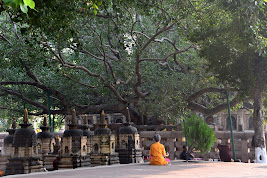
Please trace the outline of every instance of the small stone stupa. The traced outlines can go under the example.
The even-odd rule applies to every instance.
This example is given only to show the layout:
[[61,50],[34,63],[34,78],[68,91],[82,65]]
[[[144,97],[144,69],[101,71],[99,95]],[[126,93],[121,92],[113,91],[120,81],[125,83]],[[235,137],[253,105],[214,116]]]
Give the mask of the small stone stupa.
[[14,138],[12,146],[12,153],[6,168],[5,175],[19,174],[23,174],[35,172],[39,172],[43,170],[43,165],[41,161],[40,162],[40,158],[37,154],[37,145],[36,134],[34,130],[32,129],[31,125],[28,121],[28,113],[27,109],[25,109],[23,123],[18,125],[22,126],[21,127],[20,129],[17,129],[14,135]]
[[95,129],[94,134],[92,137],[92,145],[93,147],[91,153],[91,166],[104,165],[119,164],[119,161],[118,154],[115,150],[115,135],[111,133],[111,131],[107,126],[107,122],[105,118],[104,110],[102,110],[100,122],[98,125],[99,128]]
[[6,131],[10,134],[9,135],[5,137],[4,142],[4,144],[3,153],[1,154],[9,156],[12,154],[12,146],[14,138],[14,135],[16,130],[17,124],[16,125],[16,120],[14,117],[13,120],[12,124],[11,129],[9,129]]
[[0,169],[3,173],[4,171],[5,173],[6,165],[8,162],[8,157],[10,157],[12,153],[12,147],[14,136],[14,134],[16,130],[17,124],[16,125],[16,120],[14,117],[13,120],[12,124],[11,129],[9,129],[6,131],[10,134],[5,137],[3,147],[3,151],[1,155],[0,156]]
[[83,137],[84,135],[87,139],[87,144],[86,142],[87,148],[87,155],[85,156],[81,156],[81,163],[82,167],[84,166],[88,166],[90,165],[88,160],[90,160],[90,155],[92,148],[92,135],[95,133],[92,131],[90,131],[88,123],[88,119],[86,114],[85,113],[83,120],[83,124],[79,125],[79,127],[83,132]]
[[51,127],[47,126],[47,120],[46,115],[44,115],[43,126],[42,126],[39,128],[43,131],[38,133],[37,134],[37,146],[38,154],[41,155],[42,155],[43,165],[47,170],[53,170],[53,162],[56,158],[56,155],[53,154],[54,150],[54,147],[56,143],[55,141],[55,137],[54,135],[50,130]]
[[58,165],[58,169],[65,169],[81,167],[81,156],[87,156],[87,137],[83,136],[83,131],[80,129],[78,129],[76,114],[75,108],[74,110],[73,108],[72,115],[72,122],[73,123],[69,124],[68,123],[69,129],[64,131],[63,137],[61,141],[61,148]]
[[123,124],[125,125],[119,129],[118,134],[116,152],[120,153],[119,154],[120,163],[122,164],[137,163],[141,163],[143,162],[142,155],[142,151],[140,147],[140,138],[136,127],[131,126],[131,120],[129,110],[127,106],[127,123]]

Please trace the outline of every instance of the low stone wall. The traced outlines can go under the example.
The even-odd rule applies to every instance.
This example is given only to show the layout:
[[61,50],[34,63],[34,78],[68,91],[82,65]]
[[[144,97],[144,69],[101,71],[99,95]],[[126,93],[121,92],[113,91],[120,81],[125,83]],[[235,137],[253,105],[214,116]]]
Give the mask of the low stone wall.
[[[154,143],[153,137],[155,133],[160,134],[162,138],[161,143],[165,145],[166,151],[170,153],[170,159],[179,159],[180,154],[182,151],[182,147],[185,143],[185,139],[183,136],[181,131],[140,131],[139,133],[140,135],[141,145],[143,149],[143,156],[149,156],[149,151],[150,145]],[[254,149],[251,144],[252,139],[254,131],[236,131],[232,134],[234,135],[235,148],[236,158],[244,162],[252,162],[255,158],[255,154]],[[215,159],[219,159],[219,151],[217,148],[219,138],[223,143],[232,137],[231,136],[230,131],[215,131],[215,135],[217,139],[214,145],[211,149],[211,151],[205,153],[197,152],[194,153],[195,157],[201,158],[204,160]],[[232,147],[232,144],[229,145]],[[232,149],[231,152],[232,155]]]
[[[175,159],[179,159],[180,155],[182,151],[182,147],[185,143],[185,139],[183,136],[181,131],[140,131],[139,134],[140,135],[141,147],[143,150],[143,156],[148,156],[149,154],[150,145],[154,143],[153,137],[155,133],[159,133],[162,137],[161,144],[165,145],[166,151],[170,153],[170,159],[174,160]],[[255,158],[255,153],[254,149],[251,144],[252,138],[255,131],[234,131],[235,150],[236,154],[236,158],[244,162],[252,162]],[[194,153],[195,157],[201,158],[204,160],[215,159],[219,159],[219,151],[217,148],[219,138],[223,143],[231,137],[230,131],[215,131],[215,135],[217,139],[214,145],[209,152],[205,153],[196,152]],[[3,140],[7,133],[2,133],[0,136],[0,150],[2,149],[1,144],[3,144]],[[57,134],[61,137],[62,137],[62,134]],[[267,134],[265,134],[265,135],[267,139]],[[232,147],[232,144],[229,146]],[[231,153],[232,155],[232,150]]]

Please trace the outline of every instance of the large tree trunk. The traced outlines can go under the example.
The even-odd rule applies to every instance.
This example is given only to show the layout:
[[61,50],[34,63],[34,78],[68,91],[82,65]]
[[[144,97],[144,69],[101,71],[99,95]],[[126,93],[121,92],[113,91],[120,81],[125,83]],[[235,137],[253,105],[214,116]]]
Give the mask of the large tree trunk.
[[253,93],[254,104],[253,121],[255,134],[254,135],[255,155],[256,163],[261,163],[265,164],[267,163],[266,156],[266,149],[265,138],[264,119],[264,115],[262,97],[263,99],[263,89],[262,85],[261,68],[261,64],[260,60],[256,60],[255,63],[255,72],[256,80]]
[[255,158],[257,163],[262,163],[266,164],[267,163],[266,158],[266,152],[265,137],[264,120],[264,116],[262,100],[262,92],[259,90],[255,89],[254,94],[254,111],[253,115],[254,121],[254,129],[255,133],[254,137],[255,151]]

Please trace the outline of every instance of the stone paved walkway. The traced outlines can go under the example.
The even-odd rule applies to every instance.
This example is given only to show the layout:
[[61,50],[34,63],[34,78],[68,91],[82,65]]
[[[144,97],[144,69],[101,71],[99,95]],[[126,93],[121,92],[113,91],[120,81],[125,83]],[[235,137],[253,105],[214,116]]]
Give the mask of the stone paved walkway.
[[232,162],[228,163],[224,162],[207,162],[203,161],[199,162],[192,162],[172,161],[172,165],[168,166],[152,166],[147,163],[141,164],[118,165],[108,166],[91,167],[85,168],[80,168],[72,170],[61,170],[49,172],[34,173],[30,174],[18,175],[6,176],[6,178],[11,178],[15,177],[24,178],[83,178],[114,178],[118,177],[129,178],[158,178],[187,177],[207,177],[218,178],[233,177],[237,178],[239,177],[246,178],[256,177],[258,178],[263,177],[267,177],[267,165],[251,163],[240,163]]

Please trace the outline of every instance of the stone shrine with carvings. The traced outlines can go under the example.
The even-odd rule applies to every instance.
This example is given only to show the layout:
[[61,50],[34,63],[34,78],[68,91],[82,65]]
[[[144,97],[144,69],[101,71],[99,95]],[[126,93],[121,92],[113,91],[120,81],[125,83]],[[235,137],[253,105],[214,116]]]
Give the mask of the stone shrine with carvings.
[[118,154],[115,150],[116,145],[116,140],[115,136],[107,126],[107,122],[105,118],[104,110],[102,110],[100,124],[97,124],[98,128],[95,129],[94,134],[92,137],[92,143],[91,160],[91,164],[92,166],[103,165],[119,164],[119,159]]
[[140,140],[137,128],[131,125],[132,124],[131,122],[129,110],[127,107],[127,123],[124,124],[124,127],[121,127],[118,132],[117,143],[116,148],[116,152],[120,153],[119,154],[119,159],[121,164],[137,163],[141,163],[143,162],[142,155],[142,151],[140,147]]
[[[107,125],[113,124],[117,125],[118,124],[122,124],[127,122],[126,119],[126,117],[121,113],[105,113],[105,119],[107,123]],[[99,123],[101,118],[100,114],[87,114],[87,118],[89,127],[91,128]],[[68,114],[65,118],[65,129],[68,129],[68,124],[72,123],[71,122],[71,116],[69,115]],[[84,122],[85,115],[78,115],[77,118],[77,123],[79,124],[83,124]]]
[[10,158],[8,158],[8,161],[5,173],[5,175],[19,174],[23,174],[35,172],[39,172],[43,170],[43,164],[41,160],[40,162],[40,158],[37,153],[37,142],[36,135],[35,131],[31,128],[31,124],[28,121],[28,113],[27,109],[25,109],[23,123],[18,125],[22,126],[20,127],[22,128],[16,130],[14,136],[12,147],[12,152]]
[[1,155],[0,156],[0,170],[4,172],[5,172],[6,166],[6,165],[8,162],[8,157],[10,157],[12,153],[12,146],[14,138],[14,134],[16,130],[17,124],[16,125],[16,120],[14,117],[13,120],[12,124],[11,129],[8,129],[7,131],[9,134],[4,138],[3,151]]
[[42,156],[43,164],[44,168],[45,168],[48,170],[53,170],[53,162],[56,158],[57,155],[53,154],[55,145],[56,143],[54,134],[51,131],[50,133],[50,128],[52,127],[47,126],[47,122],[46,115],[44,117],[43,124],[44,125],[39,128],[43,131],[38,133],[37,134],[37,148],[38,154]]
[[16,130],[17,124],[16,125],[16,120],[14,117],[13,120],[12,124],[11,129],[9,129],[6,131],[10,134],[6,136],[4,140],[4,144],[3,155],[7,155],[7,156],[12,154],[12,146],[14,138],[14,135]]
[[[92,135],[95,133],[92,131],[90,131],[88,123],[87,115],[84,115],[83,122],[84,120],[83,124],[80,124],[79,127],[83,132],[83,136],[87,138],[86,147],[87,151],[87,155],[83,156],[81,156],[81,161],[82,167],[84,166],[88,166],[90,165],[88,161],[89,159],[90,161],[90,155],[92,148]],[[85,160],[87,161],[84,161]]]
[[82,158],[87,156],[87,137],[83,136],[83,132],[82,130],[78,128],[78,126],[76,118],[76,114],[75,109],[73,109],[72,114],[72,123],[68,124],[69,129],[64,131],[63,137],[61,140],[61,145],[60,156],[57,158],[59,159],[58,164],[58,169],[65,169],[81,167],[82,165],[85,166],[90,164],[89,159],[85,160],[81,160]]

